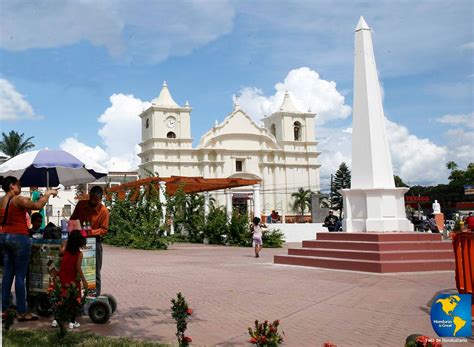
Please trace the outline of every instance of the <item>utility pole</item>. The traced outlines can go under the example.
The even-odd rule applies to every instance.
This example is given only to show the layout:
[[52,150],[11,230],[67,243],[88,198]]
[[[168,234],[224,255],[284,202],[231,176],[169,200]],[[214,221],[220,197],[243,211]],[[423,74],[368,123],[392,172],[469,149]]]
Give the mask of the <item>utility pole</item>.
[[333,194],[333,174],[331,174],[330,179],[330,207],[331,210],[333,206],[333,200],[332,202]]

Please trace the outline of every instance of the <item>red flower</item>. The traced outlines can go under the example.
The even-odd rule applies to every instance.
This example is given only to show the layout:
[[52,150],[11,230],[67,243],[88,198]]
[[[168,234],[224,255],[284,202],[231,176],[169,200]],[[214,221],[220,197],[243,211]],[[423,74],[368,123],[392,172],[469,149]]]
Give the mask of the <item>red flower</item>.
[[257,339],[255,338],[251,338],[249,341],[250,343],[255,344],[257,343]]
[[193,314],[193,310],[190,308],[189,307],[186,311],[187,315],[192,315]]
[[192,338],[189,336],[185,336],[184,335],[183,342],[188,343],[192,342]]
[[277,331],[273,326],[270,326],[269,331],[273,333]]
[[419,336],[416,338],[416,342],[419,343],[421,343],[424,347],[427,346],[428,342],[428,339],[430,339],[426,336]]
[[267,341],[267,340],[266,336],[260,336],[260,342],[262,343],[266,343]]

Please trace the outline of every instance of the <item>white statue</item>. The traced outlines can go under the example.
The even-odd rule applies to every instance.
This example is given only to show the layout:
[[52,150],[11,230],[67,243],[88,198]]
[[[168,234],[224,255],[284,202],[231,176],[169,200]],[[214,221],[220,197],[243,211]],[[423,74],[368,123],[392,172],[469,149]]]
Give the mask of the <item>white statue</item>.
[[434,214],[438,214],[442,212],[441,211],[440,205],[436,199],[432,205],[433,212]]

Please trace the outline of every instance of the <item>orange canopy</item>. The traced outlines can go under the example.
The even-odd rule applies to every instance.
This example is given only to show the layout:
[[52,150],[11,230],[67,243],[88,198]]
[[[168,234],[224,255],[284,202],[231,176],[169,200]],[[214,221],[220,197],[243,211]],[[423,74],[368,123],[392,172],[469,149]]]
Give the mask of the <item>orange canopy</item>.
[[126,191],[133,190],[139,190],[141,186],[145,188],[151,185],[158,186],[158,182],[162,181],[166,182],[166,193],[170,196],[174,195],[179,188],[183,189],[184,193],[188,194],[209,191],[220,190],[230,188],[253,185],[259,183],[259,179],[226,178],[210,178],[196,177],[174,176],[169,177],[150,177],[127,183],[107,189],[107,196],[111,193],[118,193],[119,200],[125,195]]

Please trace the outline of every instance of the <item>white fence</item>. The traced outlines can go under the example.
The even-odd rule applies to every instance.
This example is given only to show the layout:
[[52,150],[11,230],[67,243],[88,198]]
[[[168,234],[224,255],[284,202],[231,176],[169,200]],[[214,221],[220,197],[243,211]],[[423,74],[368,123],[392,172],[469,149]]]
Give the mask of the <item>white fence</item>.
[[267,224],[269,229],[278,229],[284,233],[286,242],[300,242],[304,240],[315,240],[317,232],[326,232],[329,230],[324,227],[322,223],[302,223],[286,224],[279,223],[275,224]]

